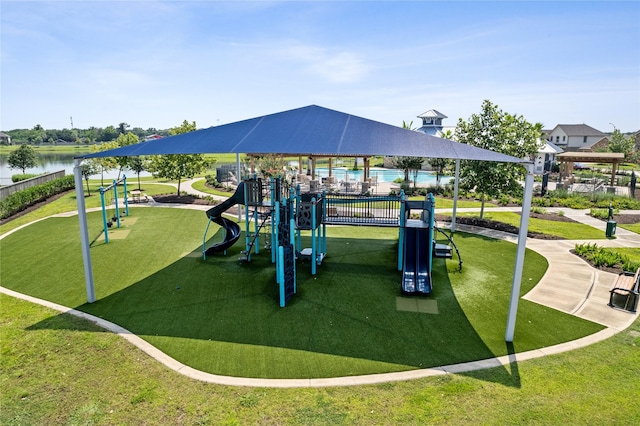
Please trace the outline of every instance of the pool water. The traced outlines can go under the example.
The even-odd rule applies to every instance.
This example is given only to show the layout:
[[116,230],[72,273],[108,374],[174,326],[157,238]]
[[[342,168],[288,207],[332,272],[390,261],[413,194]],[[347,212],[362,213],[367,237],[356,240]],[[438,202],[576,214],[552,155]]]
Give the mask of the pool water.
[[[370,168],[370,177],[377,177],[378,182],[393,182],[396,178],[404,179],[404,174],[403,170],[393,169],[382,169]],[[352,170],[348,168],[340,167],[333,167],[332,174],[339,181],[363,181],[364,170]],[[424,184],[436,184],[436,176],[435,172],[425,171],[418,171],[417,183]],[[328,168],[316,168],[316,173],[321,177],[328,177]],[[440,183],[444,184],[449,182],[450,176],[441,176]],[[409,177],[412,181],[415,175],[411,171]]]

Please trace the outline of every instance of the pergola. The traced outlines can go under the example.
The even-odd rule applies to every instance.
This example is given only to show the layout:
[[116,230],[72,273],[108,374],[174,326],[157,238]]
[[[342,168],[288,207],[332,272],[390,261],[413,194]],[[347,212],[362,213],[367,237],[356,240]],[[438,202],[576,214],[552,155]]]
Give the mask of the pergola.
[[615,177],[618,165],[624,162],[624,153],[611,153],[589,152],[564,152],[556,156],[557,160],[561,163],[560,168],[560,177],[570,175],[576,162],[583,163],[599,163],[612,164],[612,172],[610,182],[610,186],[615,185]]
[[76,157],[74,171],[87,295],[89,304],[95,301],[95,295],[89,243],[81,166],[83,160],[89,158],[152,155],[222,153],[235,153],[238,166],[240,154],[260,155],[266,152],[286,156],[310,157],[329,156],[337,157],[405,156],[456,159],[456,176],[454,204],[454,222],[457,194],[459,160],[476,160],[522,164],[527,169],[520,227],[512,284],[511,296],[505,338],[508,343],[513,341],[524,259],[534,177],[533,161],[522,159],[394,126],[314,105],[300,108],[182,134]]

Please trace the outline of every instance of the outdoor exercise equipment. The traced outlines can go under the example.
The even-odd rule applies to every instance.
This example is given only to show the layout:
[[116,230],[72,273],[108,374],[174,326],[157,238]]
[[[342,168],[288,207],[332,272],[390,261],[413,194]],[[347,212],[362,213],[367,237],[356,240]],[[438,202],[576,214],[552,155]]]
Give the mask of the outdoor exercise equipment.
[[[118,199],[118,184],[123,183],[125,213],[125,217],[129,215],[128,198],[127,193],[126,175],[125,175],[119,180],[114,179],[112,184],[106,187],[101,187],[99,188],[101,200],[103,223],[103,227],[105,238],[105,243],[109,243],[108,232],[108,228],[112,226],[112,223],[117,223],[117,228],[120,228],[120,223],[121,213],[119,212]],[[113,188],[113,197],[115,209],[114,210],[114,216],[108,220],[107,215],[105,199],[105,193],[107,193]]]

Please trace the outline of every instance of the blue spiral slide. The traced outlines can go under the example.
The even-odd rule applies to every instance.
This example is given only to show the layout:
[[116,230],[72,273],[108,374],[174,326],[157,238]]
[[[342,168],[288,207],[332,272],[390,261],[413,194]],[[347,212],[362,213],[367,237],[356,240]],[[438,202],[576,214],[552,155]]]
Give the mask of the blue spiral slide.
[[237,223],[222,216],[223,213],[230,208],[238,204],[244,204],[244,184],[242,181],[238,186],[235,192],[231,197],[207,211],[206,214],[209,219],[222,227],[225,231],[225,236],[223,241],[215,244],[208,248],[205,252],[206,255],[210,255],[218,252],[223,252],[236,243],[240,236],[240,227]]

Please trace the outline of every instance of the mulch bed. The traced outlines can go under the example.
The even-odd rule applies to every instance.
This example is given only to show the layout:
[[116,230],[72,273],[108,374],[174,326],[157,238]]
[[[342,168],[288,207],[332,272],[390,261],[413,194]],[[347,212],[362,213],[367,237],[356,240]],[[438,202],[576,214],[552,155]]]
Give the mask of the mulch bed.
[[160,203],[177,203],[184,204],[207,205],[216,205],[218,202],[200,198],[190,195],[163,194],[161,195],[154,195],[153,198],[154,201]]
[[575,255],[579,257],[589,264],[593,268],[607,272],[618,274],[622,273],[623,271],[622,267],[620,266],[611,267],[603,265],[597,266],[591,261],[583,257],[576,254],[575,250],[571,249],[570,252]]
[[[455,218],[457,223],[487,228],[514,234],[518,234],[519,228],[515,226],[501,222],[473,217],[458,217]],[[547,213],[541,214],[531,212],[530,217],[547,220],[567,222],[577,222],[570,218],[553,213]],[[528,237],[540,239],[551,240],[564,239],[559,237],[535,232],[528,232]],[[435,214],[435,221],[451,222],[451,216]]]
[[[613,216],[613,220],[617,222],[617,224],[636,224],[640,223],[640,214],[614,214]],[[605,219],[600,219],[604,222],[608,221]]]

